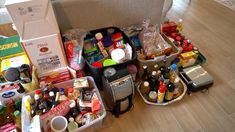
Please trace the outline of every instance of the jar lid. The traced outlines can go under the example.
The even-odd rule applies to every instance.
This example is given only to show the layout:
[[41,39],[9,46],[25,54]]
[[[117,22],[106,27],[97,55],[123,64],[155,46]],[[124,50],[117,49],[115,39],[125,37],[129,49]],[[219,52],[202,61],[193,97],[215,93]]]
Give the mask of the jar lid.
[[93,62],[91,65],[95,67],[99,68],[103,67],[102,63],[98,61],[97,62]]
[[156,99],[157,98],[157,94],[156,91],[150,91],[149,96],[151,99]]
[[106,59],[105,61],[104,59],[103,65],[105,66],[109,66],[117,64],[114,60],[110,59]]
[[113,40],[119,39],[123,36],[122,35],[121,33],[115,33],[117,34],[113,34],[112,37]]
[[114,61],[118,63],[122,63],[125,58],[125,53],[123,49],[114,49],[111,53],[111,57]]
[[35,94],[41,94],[41,90],[40,89],[36,89],[38,90],[35,90]]
[[95,36],[97,40],[101,40],[103,37],[104,36],[100,33],[96,33]]

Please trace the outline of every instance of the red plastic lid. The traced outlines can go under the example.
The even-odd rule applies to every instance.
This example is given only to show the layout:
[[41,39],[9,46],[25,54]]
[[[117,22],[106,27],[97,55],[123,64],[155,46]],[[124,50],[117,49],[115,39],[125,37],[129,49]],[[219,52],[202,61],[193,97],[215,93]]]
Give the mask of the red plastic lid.
[[40,89],[36,89],[38,90],[35,90],[35,94],[41,94],[41,90]]
[[74,92],[74,88],[68,88],[68,93],[73,93]]
[[121,33],[117,33],[113,35],[112,34],[112,39],[116,40],[117,39],[121,38],[122,36],[122,34]]
[[183,40],[183,44],[188,44],[188,40]]
[[160,93],[164,93],[166,89],[166,88],[163,82],[160,82],[159,91]]
[[100,68],[103,67],[102,63],[100,62],[94,62],[93,61],[92,66]]

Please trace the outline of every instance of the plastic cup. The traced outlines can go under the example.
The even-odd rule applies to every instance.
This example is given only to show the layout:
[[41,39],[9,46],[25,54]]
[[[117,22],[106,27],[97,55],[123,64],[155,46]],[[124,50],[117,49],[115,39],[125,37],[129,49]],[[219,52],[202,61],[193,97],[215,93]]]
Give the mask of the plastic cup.
[[68,124],[67,119],[65,117],[61,116],[56,116],[51,120],[50,124],[52,132],[66,132],[66,131]]

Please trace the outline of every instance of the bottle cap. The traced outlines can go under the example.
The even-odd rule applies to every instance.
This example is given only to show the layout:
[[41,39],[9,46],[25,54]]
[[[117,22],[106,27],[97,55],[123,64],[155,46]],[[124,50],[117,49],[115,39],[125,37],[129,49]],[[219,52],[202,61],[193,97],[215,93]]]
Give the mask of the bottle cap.
[[[109,66],[117,64],[118,63],[111,59],[106,59],[106,61],[105,59],[103,63],[104,67],[106,66]],[[102,63],[101,66],[102,68]]]
[[149,86],[149,82],[145,81],[144,84],[145,87],[148,87]]
[[52,91],[50,91],[49,94],[49,96],[52,96],[50,97],[54,96],[54,92]]
[[74,122],[74,118],[72,117],[70,117],[69,120],[69,122]]
[[147,69],[147,66],[145,65],[144,64],[143,69]]
[[182,21],[183,23],[183,19],[179,19],[180,24]]
[[96,33],[95,36],[97,40],[101,40],[103,37],[104,36],[100,33]]
[[64,88],[59,88],[59,92],[63,94],[64,92]]
[[93,61],[92,66],[100,68],[103,66],[101,62],[97,61],[99,62],[94,62]]
[[172,70],[176,71],[175,70],[177,69],[177,65],[176,64],[172,64],[171,66]]
[[69,107],[72,108],[74,108],[76,105],[76,103],[73,99],[70,103]]
[[156,91],[150,91],[149,93],[149,97],[152,99],[156,99],[157,98],[157,94]]
[[68,88],[68,93],[73,93],[74,92],[74,88]]
[[111,56],[112,60],[113,60],[118,63],[120,63],[124,62],[126,54],[124,50],[119,48],[115,49],[111,52]]
[[117,34],[113,34],[112,37],[113,40],[119,39],[123,36],[122,35],[121,33],[115,33]]
[[156,71],[152,71],[152,76],[156,76],[157,74],[157,72]]
[[38,94],[35,94],[34,99],[37,100],[40,98]]
[[157,63],[156,65],[155,63],[154,68],[157,69],[158,67]]
[[46,86],[43,90],[44,94],[46,92],[48,92],[48,88]]
[[35,94],[39,94],[37,95],[41,94],[41,90],[40,89],[36,89],[38,90],[35,90]]
[[14,117],[15,115],[16,117],[20,115],[20,111],[18,110],[17,109],[14,113]]

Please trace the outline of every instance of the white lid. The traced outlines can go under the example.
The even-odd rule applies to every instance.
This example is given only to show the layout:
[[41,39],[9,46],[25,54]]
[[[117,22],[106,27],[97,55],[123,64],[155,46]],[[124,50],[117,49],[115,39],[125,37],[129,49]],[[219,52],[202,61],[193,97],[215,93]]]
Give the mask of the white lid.
[[52,91],[50,91],[49,94],[49,96],[54,96],[54,92]]
[[154,76],[158,74],[157,73],[156,71],[152,71],[152,75]]
[[35,100],[37,100],[41,97],[37,94],[35,94],[34,97]]
[[145,87],[148,87],[149,86],[149,82],[145,81],[144,84]]
[[76,102],[73,100],[71,100],[71,102],[69,106],[70,108],[74,108],[76,106]]
[[125,58],[125,53],[123,49],[116,49],[112,51],[111,54],[111,58],[118,63],[122,63]]
[[74,122],[74,118],[72,117],[70,117],[69,120],[69,122]]
[[96,33],[95,36],[97,40],[99,40],[103,38],[103,35],[100,33]]

